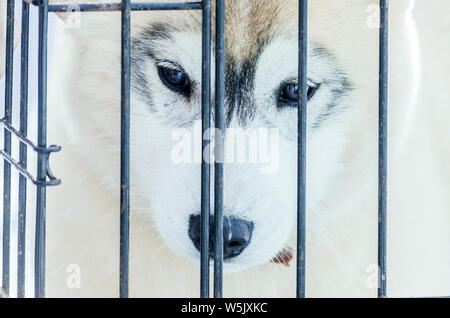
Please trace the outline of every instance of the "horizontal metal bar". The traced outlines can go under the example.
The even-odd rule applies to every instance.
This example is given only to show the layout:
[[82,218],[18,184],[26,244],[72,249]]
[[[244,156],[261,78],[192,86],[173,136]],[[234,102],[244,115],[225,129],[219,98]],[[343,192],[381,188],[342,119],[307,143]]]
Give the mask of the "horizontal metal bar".
[[61,146],[52,145],[48,147],[44,148],[39,147],[34,144],[34,143],[18,130],[8,123],[5,118],[4,118],[0,120],[0,126],[1,126],[7,130],[15,135],[20,141],[33,148],[37,153],[48,154],[55,152],[57,152],[61,150]]
[[42,186],[55,186],[60,184],[61,180],[54,177],[49,170],[48,165],[47,168],[47,175],[48,177],[49,175],[50,181],[44,181],[46,182],[38,181],[37,178],[33,177],[30,172],[25,169],[20,163],[13,158],[8,153],[3,150],[0,150],[0,156],[2,156],[6,161],[17,169],[21,175],[25,176],[28,179],[35,185]]
[[[150,10],[154,11],[171,10],[202,10],[202,2],[183,2],[179,3],[175,2],[170,2],[168,3],[134,3],[130,4],[130,11],[146,11]],[[82,12],[103,11],[121,11],[122,3],[114,3],[92,4],[70,4],[62,4],[48,5],[48,12],[64,12],[73,10],[74,8],[78,11]],[[40,1],[32,1],[31,3],[35,5],[40,5]]]

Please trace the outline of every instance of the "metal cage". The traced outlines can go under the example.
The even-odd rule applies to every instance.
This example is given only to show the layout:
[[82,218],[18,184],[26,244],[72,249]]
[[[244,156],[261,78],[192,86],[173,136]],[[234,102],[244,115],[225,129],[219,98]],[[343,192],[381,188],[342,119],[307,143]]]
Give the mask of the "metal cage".
[[[0,122],[4,129],[4,145],[0,153],[4,159],[3,228],[3,276],[1,296],[10,297],[10,249],[11,205],[11,166],[19,171],[19,206],[15,211],[18,215],[18,270],[16,274],[18,279],[17,297],[25,297],[25,259],[26,179],[30,180],[36,187],[35,276],[35,297],[45,297],[45,235],[46,187],[58,185],[61,181],[52,175],[49,165],[49,155],[60,150],[60,146],[47,146],[47,47],[48,13],[68,11],[69,5],[49,5],[47,0],[22,0],[21,67],[20,90],[20,129],[13,128],[11,121],[12,115],[14,25],[14,0],[7,0],[7,31],[4,117]],[[164,3],[144,3],[134,4],[127,0],[120,3],[108,4],[78,4],[79,11],[121,11],[122,20],[121,75],[121,153],[120,222],[120,297],[128,297],[129,257],[130,165],[130,12],[140,10],[201,10],[203,19],[202,32],[202,125],[203,137],[211,126],[211,1]],[[300,91],[298,105],[298,189],[297,204],[298,212],[297,235],[297,297],[305,298],[305,260],[306,186],[307,60],[307,0],[299,0],[299,64],[298,75]],[[378,260],[380,271],[379,297],[386,297],[386,229],[387,125],[388,67],[388,0],[380,0],[381,14],[379,57],[379,181],[378,204],[378,231]],[[28,102],[28,76],[29,3],[39,8],[38,108],[38,141],[35,145],[27,136]],[[217,0],[216,5],[215,92],[216,128],[223,132],[225,128],[224,108],[225,86],[225,0]],[[210,262],[209,255],[210,171],[209,158],[202,157],[201,180],[201,297],[210,298],[209,281]],[[214,198],[215,239],[214,274],[214,297],[222,298],[223,234],[223,215],[224,167],[222,161],[216,160],[214,172]],[[37,152],[37,177],[33,176],[27,169],[27,146]],[[20,142],[20,160],[13,159],[11,152],[12,136]],[[218,133],[216,139],[216,158],[223,154],[224,141]],[[207,140],[203,140],[203,147],[207,146]]]

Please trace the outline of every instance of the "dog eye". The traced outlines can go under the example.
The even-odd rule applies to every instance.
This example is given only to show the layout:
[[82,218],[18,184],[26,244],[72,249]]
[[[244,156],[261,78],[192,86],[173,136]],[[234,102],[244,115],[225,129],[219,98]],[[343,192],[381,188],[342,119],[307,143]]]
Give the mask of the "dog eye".
[[[279,107],[285,107],[283,106],[292,107],[297,107],[298,103],[298,83],[286,83],[281,86],[279,91],[278,102]],[[308,84],[307,99],[309,100],[313,97],[320,86],[320,84]]]
[[175,92],[179,93],[185,96],[189,96],[191,92],[191,83],[189,78],[187,74],[183,71],[169,67],[159,66],[158,71],[159,76],[163,84],[171,90]]

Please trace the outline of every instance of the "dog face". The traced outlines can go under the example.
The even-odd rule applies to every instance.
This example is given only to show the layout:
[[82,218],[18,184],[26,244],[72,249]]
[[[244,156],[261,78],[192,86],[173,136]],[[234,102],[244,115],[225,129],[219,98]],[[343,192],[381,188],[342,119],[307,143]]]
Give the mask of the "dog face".
[[[225,116],[226,120],[224,166],[224,242],[225,269],[231,271],[268,262],[284,249],[290,248],[296,223],[297,186],[298,10],[298,1],[246,0],[227,0],[226,20]],[[201,200],[201,155],[214,149],[214,132],[207,148],[201,149],[201,100],[202,56],[201,14],[197,12],[180,12],[133,14],[132,39],[132,107],[131,132],[133,213],[153,220],[155,226],[169,248],[179,255],[194,260],[199,260],[199,219]],[[378,28],[370,25],[370,7],[375,1],[348,1],[344,4],[333,0],[310,2],[308,58],[307,197],[308,213],[332,215],[332,211],[323,211],[321,204],[331,193],[348,153],[364,153],[368,147],[376,148],[377,76],[377,44]],[[106,123],[94,119],[97,128],[117,137],[116,119]],[[90,20],[89,27],[108,33],[102,20]],[[214,164],[211,168],[211,194],[214,194]],[[215,99],[214,70],[212,76],[212,106]],[[213,105],[211,123],[214,128],[215,109]],[[357,130],[358,142],[352,140]],[[211,211],[215,205],[212,196]],[[117,64],[118,58],[109,61]]]
[[[288,246],[296,223],[297,161],[298,38],[296,30],[280,29],[276,22],[281,4],[297,11],[293,3],[276,4],[272,1],[232,1],[227,3],[226,59],[225,80],[225,115],[226,119],[224,169],[224,253],[226,269],[235,269],[267,262]],[[137,108],[133,130],[146,134],[135,138],[147,141],[146,145],[136,144],[133,150],[134,164],[147,173],[136,176],[141,191],[147,190],[151,197],[149,201],[157,228],[170,248],[177,253],[192,259],[199,259],[201,183],[200,165],[201,145],[201,88],[202,74],[201,45],[202,41],[201,24],[192,18],[179,25],[166,21],[151,24],[133,38],[133,108]],[[348,98],[354,86],[331,52],[321,43],[311,41],[308,52],[308,141],[309,173],[318,181],[310,182],[309,206],[323,195],[322,190],[338,169],[340,149],[345,149],[344,129],[351,106]],[[285,19],[295,19],[295,14],[289,14]],[[212,109],[213,127],[215,109]],[[211,236],[215,226],[211,225]]]

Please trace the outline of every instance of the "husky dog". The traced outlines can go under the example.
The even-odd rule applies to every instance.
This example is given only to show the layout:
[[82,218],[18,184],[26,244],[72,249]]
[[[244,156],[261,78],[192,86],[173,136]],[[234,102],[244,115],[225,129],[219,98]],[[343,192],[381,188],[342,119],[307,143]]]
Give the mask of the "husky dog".
[[[378,278],[377,267],[378,33],[378,0],[309,0],[307,171],[307,297],[373,297],[377,295]],[[271,159],[278,161],[267,170],[267,162],[226,162],[224,170],[224,297],[290,297],[295,295],[295,261],[291,260],[295,244],[297,176],[297,130],[298,0],[226,0],[225,139],[227,143],[236,129],[275,132]],[[201,164],[198,160],[175,160],[176,149],[188,134],[194,144],[201,114],[201,11],[196,11],[132,12],[131,165],[131,202],[130,297],[197,297],[199,293],[199,229]],[[51,63],[49,89],[49,141],[62,145],[63,151],[52,158],[52,167],[64,184],[48,190],[47,295],[61,297],[117,297],[119,284],[120,62],[121,27],[119,12],[80,13],[78,28],[58,27],[56,57]],[[444,168],[450,154],[443,138],[428,142],[420,132],[433,132],[431,105],[418,103],[421,90],[417,33],[411,16],[414,0],[394,0],[390,8],[389,165],[388,289],[390,296],[433,296],[450,294],[449,171]],[[445,127],[443,116],[438,127]]]

